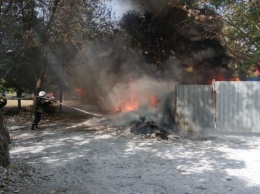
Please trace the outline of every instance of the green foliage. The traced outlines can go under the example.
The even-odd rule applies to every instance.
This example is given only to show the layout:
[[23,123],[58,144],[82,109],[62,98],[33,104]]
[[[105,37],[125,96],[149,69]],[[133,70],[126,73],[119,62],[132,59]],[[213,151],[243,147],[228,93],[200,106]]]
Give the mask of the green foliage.
[[246,73],[250,66],[254,64],[259,52],[260,48],[260,38],[259,34],[260,28],[260,1],[258,0],[240,1],[242,0],[200,0],[201,4],[207,5],[214,9],[219,13],[220,13],[225,25],[223,31],[222,37],[223,43],[227,46],[229,53],[238,63],[242,64],[239,69],[242,73]]
[[5,80],[1,78],[0,81],[0,92],[4,92],[5,91],[5,87],[3,85],[5,81],[3,81]]
[[0,81],[0,92],[3,93],[1,92],[6,92],[12,94],[13,94],[17,91],[16,90],[15,88],[8,88],[4,87],[4,84],[7,82],[5,80],[1,78]]
[[[258,50],[258,52],[257,50],[253,56],[252,56],[247,60],[246,60],[240,68],[239,70],[243,72],[245,72],[249,71],[252,66],[253,65],[257,63],[259,60],[260,62],[260,50]],[[250,71],[249,74],[251,73]],[[250,76],[252,76],[251,74]]]
[[[34,14],[30,13],[34,9],[34,5],[33,1],[26,6],[24,6],[26,1],[1,1],[0,6],[1,6],[0,17],[0,59],[1,63],[0,70],[0,75],[6,82],[2,84],[7,88],[13,88],[16,90],[23,90],[23,88],[28,88],[32,89],[35,85],[35,80],[36,74],[39,69],[37,64],[39,64],[40,54],[39,49],[40,47],[36,40],[36,36],[32,30],[34,24],[37,25],[39,21]],[[33,59],[37,58],[37,60]]]
[[[61,82],[57,78],[64,77],[59,74],[68,72],[70,68],[73,68],[73,63],[71,62],[80,51],[82,44],[102,36],[106,33],[99,33],[98,25],[93,19],[99,17],[97,13],[101,11],[100,3],[96,2],[89,3],[85,0],[65,1],[60,2],[56,0],[42,1],[29,1],[25,0],[15,1],[4,0],[0,2],[0,55],[0,77],[7,81],[0,86],[11,87],[20,90],[34,90],[37,80],[41,79],[43,82],[46,72],[51,77],[55,77],[55,82]],[[95,16],[93,13],[95,7],[99,7]],[[43,71],[48,65],[53,67],[48,68],[49,71]],[[47,64],[45,67],[43,64]]]

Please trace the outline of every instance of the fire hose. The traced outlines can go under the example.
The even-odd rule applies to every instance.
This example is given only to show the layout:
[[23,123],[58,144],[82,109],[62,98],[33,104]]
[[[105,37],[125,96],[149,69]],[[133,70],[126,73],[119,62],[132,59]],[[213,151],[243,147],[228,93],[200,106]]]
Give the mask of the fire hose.
[[65,104],[61,102],[55,101],[57,100],[53,100],[46,98],[45,98],[38,96],[33,96],[35,97],[31,97],[25,98],[27,97],[13,98],[8,98],[2,97],[2,99],[11,100],[33,100],[35,98],[40,98],[51,101],[58,103],[62,105],[73,109],[84,113],[87,114],[92,115],[98,117],[103,117],[103,115],[94,113],[80,109],[69,105]]
[[65,106],[73,109],[84,113],[87,114],[92,115],[98,117],[103,117],[103,115],[89,112],[75,107],[70,106],[60,102],[56,102],[58,103]]

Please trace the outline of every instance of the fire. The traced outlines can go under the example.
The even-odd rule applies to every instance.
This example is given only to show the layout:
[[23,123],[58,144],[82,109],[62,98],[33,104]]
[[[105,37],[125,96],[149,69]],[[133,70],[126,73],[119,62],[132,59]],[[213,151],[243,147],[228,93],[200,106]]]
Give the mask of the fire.
[[[217,78],[214,80],[219,81],[241,81],[239,77],[232,77],[234,78],[226,79],[221,79]],[[210,84],[212,84],[212,80],[207,82]]]
[[220,72],[216,72],[215,75],[211,75],[212,78],[208,81],[208,84],[212,84],[212,81],[213,79],[217,81],[226,81],[225,76],[224,78],[224,74],[223,76]]
[[233,77],[235,78],[231,78],[230,81],[241,81],[239,77]]
[[76,95],[77,93],[77,97],[83,97],[85,93],[84,89],[80,87],[79,87],[75,89]]
[[131,99],[128,99],[121,103],[121,105],[115,108],[115,112],[117,113],[124,112],[129,112],[137,110],[139,107],[139,102],[138,100],[134,98],[129,98]]
[[117,98],[114,111],[117,113],[124,112],[129,112],[138,110],[141,107],[151,107],[155,108],[158,105],[159,101],[158,99],[153,93],[150,88],[149,90],[141,84],[134,80],[130,78],[128,78],[126,83],[122,83],[118,84],[116,88]]
[[128,102],[122,105],[122,109],[128,112],[136,110],[139,108],[139,103],[137,99],[130,99]]
[[[131,98],[129,99],[128,99],[123,103],[119,106],[115,108],[115,112],[117,113],[124,112],[129,112],[138,110],[140,106],[140,100],[137,98]],[[154,108],[157,106],[159,101],[158,100],[155,96],[151,95],[148,95],[146,96],[148,101],[149,101],[149,105]]]
[[220,70],[216,70],[215,72],[214,70],[214,75],[212,71],[209,75],[210,77],[210,81],[209,79],[208,84],[212,84],[212,81],[213,79],[217,81],[241,81],[239,77],[238,76],[230,78],[227,77],[229,76],[225,76],[225,73]]
[[155,96],[151,95],[147,98],[149,98],[150,105],[155,108],[157,106],[158,102],[158,100]]

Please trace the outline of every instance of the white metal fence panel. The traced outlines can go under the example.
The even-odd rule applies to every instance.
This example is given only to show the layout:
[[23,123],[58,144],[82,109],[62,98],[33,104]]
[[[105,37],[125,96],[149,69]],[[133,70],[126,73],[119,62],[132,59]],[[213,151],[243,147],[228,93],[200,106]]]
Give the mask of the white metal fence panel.
[[260,82],[253,81],[243,82],[233,82],[227,81],[229,82],[215,82],[216,96],[216,120],[217,130],[222,131],[249,132],[260,132]]
[[176,115],[175,119],[181,129],[186,129],[187,131],[192,130],[190,131],[206,129],[210,129],[214,128],[213,93],[212,86],[200,85],[177,85],[176,108]]

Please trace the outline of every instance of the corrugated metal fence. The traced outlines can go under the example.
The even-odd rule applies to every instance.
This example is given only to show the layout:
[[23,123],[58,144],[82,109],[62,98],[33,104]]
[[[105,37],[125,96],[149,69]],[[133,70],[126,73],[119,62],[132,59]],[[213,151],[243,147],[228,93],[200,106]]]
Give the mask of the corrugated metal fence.
[[199,130],[211,128],[211,130],[214,126],[213,102],[213,94],[211,86],[199,85],[177,85],[176,112],[176,116],[175,120],[177,121],[180,128],[188,131],[191,130]]
[[217,130],[224,131],[252,132],[260,132],[260,82],[254,81],[248,81],[246,82],[216,82],[215,88],[216,90],[216,120]]
[[[176,99],[176,115],[175,119],[181,129],[192,130],[201,130],[207,129],[223,131],[250,132],[260,132],[260,82],[253,81],[251,82],[222,82],[215,82],[215,86],[199,85],[181,85],[177,86]],[[213,92],[215,89],[216,93]]]

